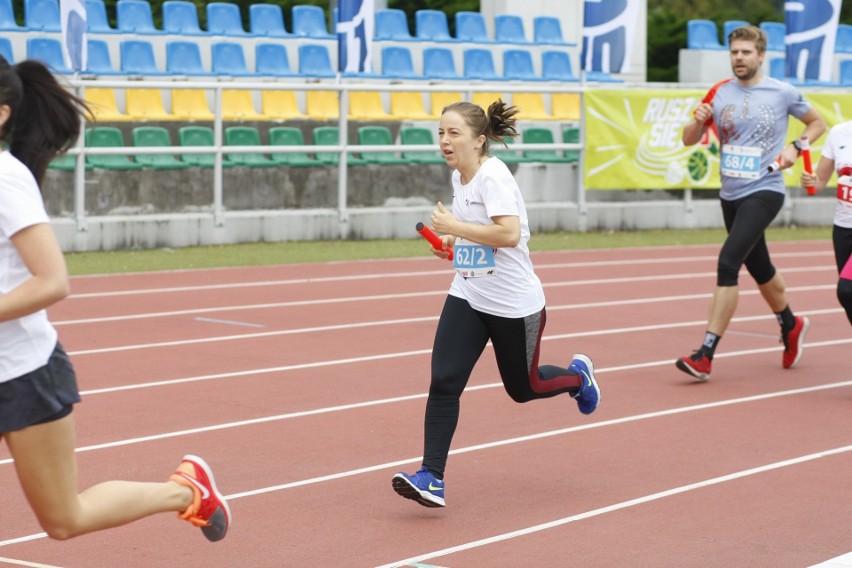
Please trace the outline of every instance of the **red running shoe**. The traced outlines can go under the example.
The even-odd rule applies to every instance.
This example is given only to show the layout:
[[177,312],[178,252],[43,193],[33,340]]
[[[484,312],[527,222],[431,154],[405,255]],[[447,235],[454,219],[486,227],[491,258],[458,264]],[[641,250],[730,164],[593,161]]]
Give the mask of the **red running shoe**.
[[782,366],[786,369],[793,368],[798,362],[802,358],[804,338],[810,326],[809,318],[800,316],[795,316],[795,324],[792,330],[786,333],[782,333],[781,340],[785,347],[782,358]]
[[193,501],[183,513],[179,513],[178,517],[200,527],[205,537],[209,540],[215,542],[224,538],[231,523],[231,516],[229,508],[223,496],[219,493],[211,470],[204,460],[196,456],[186,454],[175,472],[169,479],[174,482],[193,489]]
[[710,379],[711,365],[711,360],[705,355],[699,351],[695,351],[691,356],[679,358],[676,363],[677,368],[697,378],[702,381],[707,381]]

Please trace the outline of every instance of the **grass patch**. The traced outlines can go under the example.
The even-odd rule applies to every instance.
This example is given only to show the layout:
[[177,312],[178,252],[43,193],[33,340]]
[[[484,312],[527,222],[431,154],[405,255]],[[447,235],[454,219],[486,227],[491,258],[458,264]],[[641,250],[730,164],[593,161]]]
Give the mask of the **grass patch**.
[[[148,250],[71,253],[65,254],[70,274],[77,275],[263,265],[430,256],[427,243],[420,238],[407,240],[327,241],[239,244]],[[701,229],[697,230],[666,230],[590,232],[586,233],[566,232],[534,234],[530,242],[531,251],[566,250],[722,243],[726,234],[722,229]],[[766,238],[771,241],[831,239],[831,227],[769,228]]]

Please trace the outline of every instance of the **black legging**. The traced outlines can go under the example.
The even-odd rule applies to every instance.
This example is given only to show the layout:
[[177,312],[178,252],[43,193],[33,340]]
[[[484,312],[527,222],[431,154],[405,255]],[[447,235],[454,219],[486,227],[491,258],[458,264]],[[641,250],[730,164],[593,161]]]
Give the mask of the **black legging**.
[[837,296],[840,303],[845,310],[850,323],[852,325],[852,279],[844,270],[847,264],[852,262],[852,229],[840,227],[834,224],[832,236],[838,273],[843,273],[844,277],[839,278],[837,288]]
[[717,286],[737,286],[740,267],[745,264],[747,269],[758,285],[767,284],[777,273],[771,262],[765,239],[764,232],[782,208],[784,201],[784,194],[765,190],[756,192],[740,199],[732,201],[722,200],[721,205],[728,236],[720,252],[717,271]]
[[517,402],[525,402],[535,399],[552,397],[564,393],[576,393],[580,384],[580,376],[564,368],[550,365],[538,366],[540,343],[546,320],[545,309],[524,318],[504,318],[474,310],[467,301],[448,295],[439,321],[432,353],[432,377],[425,415],[424,457],[423,465],[439,478],[443,477],[450,445],[459,417],[460,397],[476,363],[490,338],[492,342],[501,377],[506,391]]

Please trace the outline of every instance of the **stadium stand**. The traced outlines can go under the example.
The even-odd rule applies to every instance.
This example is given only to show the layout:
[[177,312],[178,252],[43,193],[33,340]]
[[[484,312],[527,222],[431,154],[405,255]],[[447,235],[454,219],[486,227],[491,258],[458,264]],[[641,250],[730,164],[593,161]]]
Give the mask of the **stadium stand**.
[[[214,132],[211,127],[191,125],[182,127],[178,130],[179,142],[179,146],[190,147],[214,147]],[[180,154],[180,160],[194,166],[209,168],[214,167],[216,158],[214,154]],[[222,162],[223,167],[232,167],[236,164],[223,155]]]
[[88,33],[107,34],[113,34],[119,31],[111,27],[107,15],[105,4],[103,0],[85,0],[87,31]]
[[731,32],[736,29],[740,27],[752,25],[748,22],[743,20],[730,20],[723,23],[723,37],[724,47],[727,48],[728,46],[728,37]]
[[439,118],[444,108],[449,105],[455,102],[462,101],[463,99],[461,92],[430,92],[430,110],[432,115]]
[[299,74],[307,77],[325,78],[335,77],[335,72],[332,66],[331,59],[328,48],[324,45],[320,44],[303,44],[298,46]]
[[384,110],[381,93],[377,91],[352,91],[349,95],[349,112],[348,117],[353,120],[362,120],[366,121],[381,120],[389,120],[394,118]]
[[402,121],[414,121],[433,120],[437,118],[437,115],[430,114],[426,111],[422,94],[418,92],[398,91],[394,91],[390,93],[390,116],[394,119]]
[[[409,126],[400,128],[400,142],[404,145],[435,145],[432,130],[424,127]],[[437,151],[407,151],[403,150],[401,156],[410,163],[431,164],[445,164],[446,162],[441,153]]]
[[65,63],[61,44],[59,40],[51,37],[39,37],[37,38],[28,38],[26,42],[27,48],[27,58],[41,61],[49,67],[53,73],[60,74],[70,74],[71,70]]
[[518,118],[525,120],[553,120],[555,117],[547,112],[545,107],[544,98],[541,93],[514,93],[512,96],[512,104],[519,108]]
[[208,33],[216,35],[235,36],[248,36],[247,32],[243,28],[242,20],[238,4],[227,2],[211,2],[205,5],[207,18],[206,23]]
[[[87,128],[85,134],[85,142],[87,147],[98,148],[121,148],[126,146],[124,140],[122,132],[119,128],[111,126],[98,126],[100,127]],[[142,169],[142,164],[134,161],[128,156],[116,154],[106,155],[95,155],[87,154],[86,159],[92,167],[111,170],[129,170]]]
[[274,4],[251,4],[249,7],[249,25],[250,33],[255,36],[262,36],[280,38],[293,37],[286,29],[283,16],[283,11],[280,5]]
[[554,17],[546,16],[537,16],[533,18],[534,34],[534,43],[540,45],[570,45],[564,40],[560,20]]
[[[224,129],[225,146],[262,146],[259,133],[257,127],[246,126],[231,126]],[[276,167],[277,163],[261,153],[247,152],[249,153],[231,153],[227,154],[228,159],[236,165],[257,168]]]
[[[562,131],[563,143],[580,143],[580,129],[577,127],[570,127],[572,128],[567,128]],[[565,150],[563,154],[567,162],[579,162],[579,150]]]
[[785,42],[786,28],[785,24],[780,22],[760,22],[759,27],[767,34],[767,51],[776,52],[785,52],[786,50]]
[[174,35],[203,35],[206,33],[200,27],[196,5],[188,0],[166,0],[162,5],[162,14],[163,30],[167,33]]
[[434,47],[424,49],[422,53],[423,63],[423,74],[424,78],[434,80],[455,80],[463,78],[457,72],[452,51],[447,48]]
[[566,121],[580,121],[581,102],[579,93],[551,93],[551,111],[554,117]]
[[408,48],[400,46],[389,46],[381,48],[381,58],[382,60],[381,73],[382,78],[395,79],[401,79],[414,80],[422,77],[415,73],[411,52]]
[[841,86],[852,86],[852,60],[846,60],[840,62],[839,69],[839,82]]
[[[268,133],[270,146],[304,146],[305,144],[301,128],[282,126],[269,128]],[[302,152],[292,153],[270,153],[270,159],[278,164],[294,167],[300,167],[317,166],[322,164],[319,160],[309,157],[307,153]]]
[[281,44],[271,43],[257,43],[255,46],[255,74],[260,75],[278,77],[287,77],[294,76],[290,66],[287,50],[285,46]]
[[58,0],[24,0],[24,6],[25,26],[30,30],[35,31],[56,32],[60,32],[60,12]]
[[113,75],[118,73],[112,64],[109,51],[109,47],[106,41],[98,39],[87,39],[87,73],[98,75]]
[[270,117],[265,116],[257,112],[255,108],[251,91],[243,89],[222,89],[222,116],[224,120],[243,121],[253,121],[268,120]]
[[542,59],[542,79],[548,81],[567,81],[572,82],[579,81],[579,78],[573,74],[570,58],[568,53],[560,51],[543,51],[541,55]]
[[694,19],[687,22],[687,48],[701,50],[724,50],[725,48],[719,40],[718,30],[715,23],[710,20]]
[[419,39],[412,36],[410,32],[406,15],[404,11],[397,9],[378,9],[375,13],[375,25],[374,40],[379,41],[387,40],[400,41],[413,41]]
[[216,117],[210,110],[206,92],[200,89],[174,89],[171,94],[172,106],[172,113],[176,119],[183,120],[201,120],[208,121],[212,120]]
[[101,122],[110,122],[127,120],[129,117],[119,110],[114,89],[110,88],[94,88],[90,87],[85,90],[84,99],[89,107],[96,121]]
[[120,57],[120,71],[125,74],[132,75],[148,75],[152,76],[166,74],[159,70],[156,64],[153,47],[150,41],[144,40],[122,40],[119,45]]
[[[172,146],[169,133],[166,128],[157,126],[137,126],[132,129],[131,137],[134,146],[139,147],[167,147]],[[134,156],[136,162],[147,168],[159,170],[166,169],[183,169],[189,167],[188,164],[177,159],[174,155],[168,154],[138,154]]]
[[8,38],[0,37],[0,54],[4,59],[11,64],[16,63],[13,55],[13,49],[11,41]]
[[536,75],[533,64],[532,56],[530,51],[522,49],[508,49],[503,52],[503,76],[505,79],[528,82],[541,80],[542,78]]
[[[358,143],[361,145],[383,145],[392,146],[394,143],[389,128],[382,126],[362,126],[357,129]],[[394,151],[369,151],[361,153],[361,157],[369,163],[373,163],[386,165],[403,164],[409,164],[409,161],[396,155]]]
[[440,41],[456,41],[450,36],[447,16],[445,11],[422,9],[415,12],[415,19],[416,37],[421,40]]
[[163,34],[163,30],[158,29],[154,26],[152,12],[150,3],[144,0],[119,0],[116,4],[117,28],[119,32],[127,33],[148,34]]
[[212,75],[209,71],[205,70],[202,64],[200,49],[198,44],[192,41],[166,41],[166,72],[173,75],[200,76]]
[[299,37],[303,37],[323,39],[336,39],[336,35],[333,35],[328,32],[324,11],[319,6],[307,5],[295,5],[291,10],[293,25],[293,34]]
[[[522,135],[522,142],[530,144],[554,144],[554,139],[553,132],[548,128],[533,127],[523,130]],[[568,160],[563,156],[559,155],[556,150],[529,150],[523,150],[522,155],[527,159],[533,161],[547,163],[554,163],[565,162]]]
[[334,91],[326,91],[312,90],[305,93],[306,107],[306,113],[309,118],[316,120],[336,120],[339,116],[338,92]]
[[502,79],[496,73],[492,54],[492,50],[481,48],[464,48],[463,53],[464,79],[487,80],[498,80]]
[[525,44],[529,43],[526,37],[522,20],[520,16],[507,14],[499,14],[494,17],[495,31],[495,38],[498,43],[510,43]]
[[[337,126],[322,126],[313,128],[312,132],[314,145],[321,146],[334,146],[340,144],[339,129]],[[336,152],[316,152],[316,158],[322,163],[328,165],[335,165],[339,163],[339,154]],[[365,160],[349,153],[347,157],[347,165],[363,165],[367,163]]]
[[234,42],[215,42],[211,44],[211,57],[212,73],[216,75],[236,77],[255,75],[247,67],[242,44]]
[[455,29],[456,39],[463,42],[482,43],[494,43],[494,40],[488,37],[486,27],[486,23],[484,17],[480,12],[464,11],[460,11],[455,13]]
[[167,112],[160,89],[152,88],[130,88],[125,90],[125,108],[128,119],[142,121],[151,121],[174,120],[175,116]]
[[301,112],[295,92],[291,91],[277,90],[266,90],[261,91],[261,104],[262,114],[273,120],[307,119],[307,116]]
[[26,27],[19,26],[16,21],[14,9],[11,0],[0,0],[0,30],[7,31],[19,31],[26,30]]
[[847,54],[852,53],[852,25],[846,24],[839,24],[837,31],[835,45],[835,53]]

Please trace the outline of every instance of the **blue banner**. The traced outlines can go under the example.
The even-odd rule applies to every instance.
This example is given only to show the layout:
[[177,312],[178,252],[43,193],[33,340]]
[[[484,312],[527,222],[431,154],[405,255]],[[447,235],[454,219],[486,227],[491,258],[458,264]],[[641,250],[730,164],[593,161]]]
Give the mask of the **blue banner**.
[[372,43],[374,32],[374,0],[340,0],[338,11],[338,21],[336,25],[336,30],[338,37],[338,67],[340,72],[355,73],[372,73]]
[[786,0],[785,5],[786,37],[786,76],[802,80],[832,81],[833,59],[841,4],[841,0]]
[[87,69],[87,40],[86,27],[87,15],[85,6],[82,0],[60,0],[61,29],[63,49],[71,70],[78,72]]
[[639,16],[639,0],[584,0],[583,42],[581,64],[584,71],[601,71],[607,73],[622,73],[630,71],[630,61],[636,26]]

